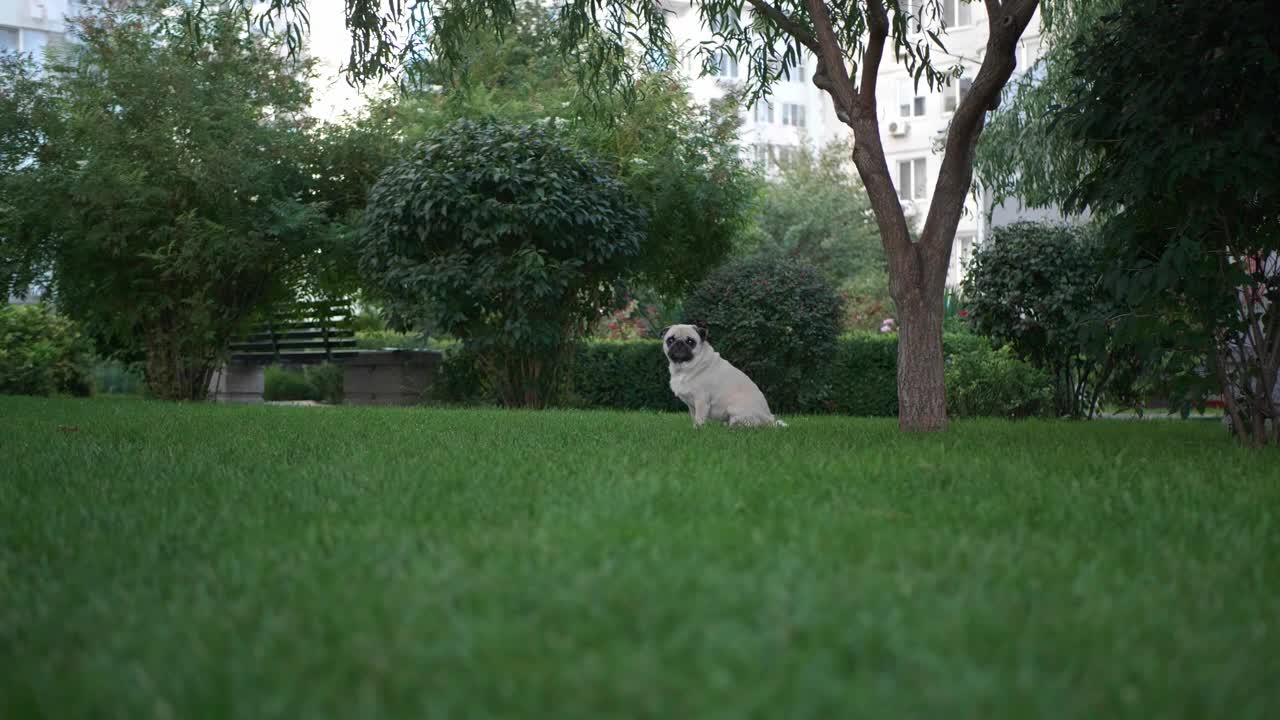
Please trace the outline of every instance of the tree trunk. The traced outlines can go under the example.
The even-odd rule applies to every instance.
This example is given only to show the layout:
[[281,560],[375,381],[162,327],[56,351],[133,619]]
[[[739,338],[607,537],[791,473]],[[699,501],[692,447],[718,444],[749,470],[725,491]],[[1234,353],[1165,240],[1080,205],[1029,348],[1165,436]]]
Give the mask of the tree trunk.
[[147,361],[146,376],[148,393],[155,399],[178,401],[204,401],[208,395],[208,387],[214,368],[214,352],[193,337],[200,337],[196,331],[185,330],[187,326],[168,318],[147,329]]
[[[852,129],[854,136],[853,160],[870,200],[887,258],[891,293],[898,308],[900,329],[898,379],[900,429],[904,431],[941,431],[947,426],[941,329],[946,276],[954,237],[972,182],[974,149],[985,122],[985,114],[997,107],[1001,92],[1016,66],[1015,46],[1038,6],[1038,0],[986,0],[989,34],[982,64],[967,94],[956,109],[949,124],[942,163],[919,242],[913,242],[880,139],[876,92],[878,74],[892,26],[885,0],[868,0],[865,6],[866,42],[854,67],[862,76],[856,85],[846,62],[851,48],[843,47],[828,5],[820,0],[804,0],[812,30],[764,0],[747,0],[757,12],[811,50],[819,59],[812,83],[831,97],[838,118]],[[901,3],[893,3],[896,20],[902,20]]]
[[913,297],[896,300],[900,320],[898,354],[897,383],[900,431],[908,432],[946,431],[948,424],[946,406],[942,336],[943,312],[943,298],[938,292],[925,295],[915,293]]

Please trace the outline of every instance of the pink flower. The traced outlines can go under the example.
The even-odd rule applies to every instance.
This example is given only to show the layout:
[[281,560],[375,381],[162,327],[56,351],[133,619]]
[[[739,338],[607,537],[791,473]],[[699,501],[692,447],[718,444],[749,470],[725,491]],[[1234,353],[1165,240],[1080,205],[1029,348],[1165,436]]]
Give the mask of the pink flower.
[[963,310],[958,313],[960,317],[968,317],[969,313],[967,311]]
[[611,323],[607,326],[612,330],[618,330],[620,326],[616,323]]

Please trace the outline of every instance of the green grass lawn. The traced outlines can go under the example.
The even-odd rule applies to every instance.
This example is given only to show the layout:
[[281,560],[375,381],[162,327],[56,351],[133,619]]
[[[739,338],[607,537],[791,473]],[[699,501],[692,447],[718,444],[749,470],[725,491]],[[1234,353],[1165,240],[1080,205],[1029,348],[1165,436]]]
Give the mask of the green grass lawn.
[[143,401],[0,398],[0,718],[606,718],[1280,718],[1280,455],[1238,450],[1214,422],[959,422],[944,436],[902,437],[891,420],[791,418],[785,431],[692,430],[685,415],[163,405]]

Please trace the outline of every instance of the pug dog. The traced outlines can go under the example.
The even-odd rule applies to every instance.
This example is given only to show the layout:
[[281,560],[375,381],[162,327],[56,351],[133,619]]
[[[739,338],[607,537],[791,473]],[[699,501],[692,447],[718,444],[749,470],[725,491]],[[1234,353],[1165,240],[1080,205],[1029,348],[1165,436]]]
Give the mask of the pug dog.
[[695,427],[699,427],[709,420],[726,422],[731,426],[769,426],[786,427],[785,423],[774,417],[764,396],[756,384],[741,371],[719,355],[707,340],[706,328],[686,324],[669,326],[663,333],[663,350],[669,364],[671,390],[688,408]]

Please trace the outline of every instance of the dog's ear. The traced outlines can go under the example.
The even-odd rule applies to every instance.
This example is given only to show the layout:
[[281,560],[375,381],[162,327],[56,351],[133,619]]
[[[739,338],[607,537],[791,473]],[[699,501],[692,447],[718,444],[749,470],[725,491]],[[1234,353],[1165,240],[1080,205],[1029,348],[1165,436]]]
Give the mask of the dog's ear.
[[700,340],[704,342],[707,340],[707,328],[701,325],[696,326],[696,327]]
[[669,330],[670,330],[671,326],[670,325],[659,329],[655,329],[657,339],[661,339],[665,337]]

